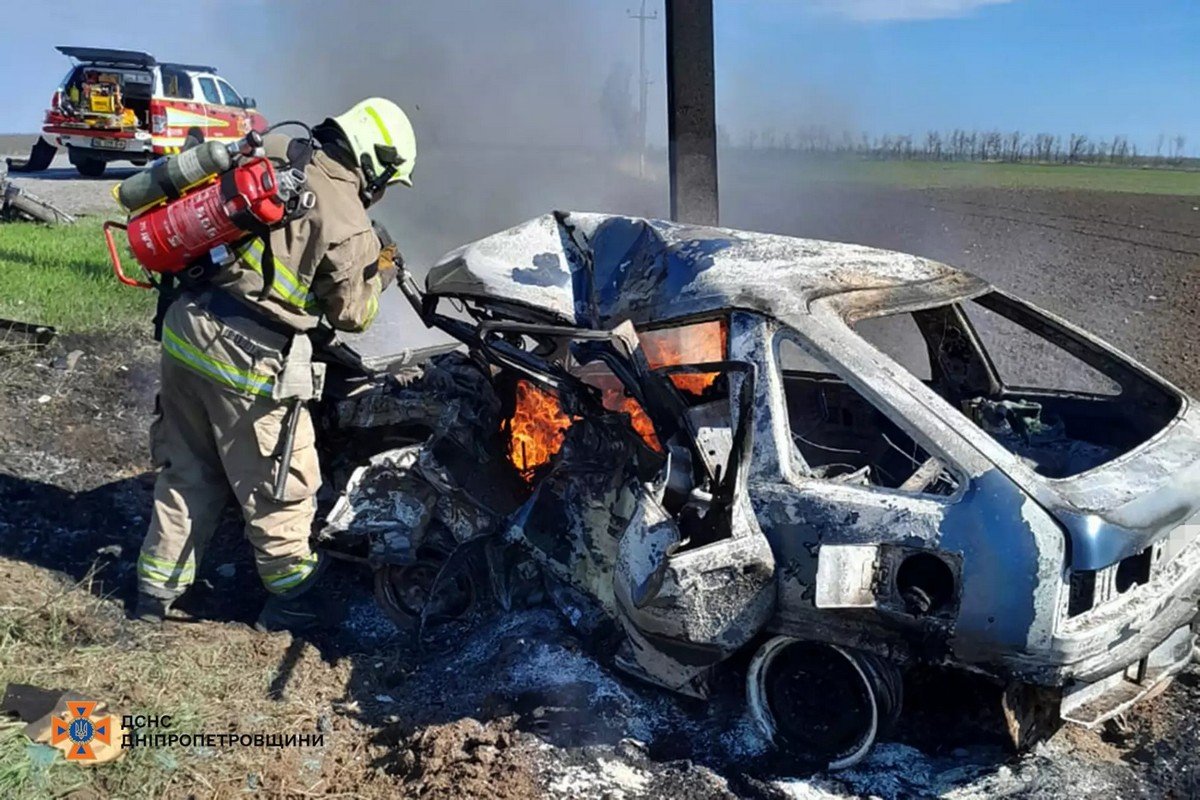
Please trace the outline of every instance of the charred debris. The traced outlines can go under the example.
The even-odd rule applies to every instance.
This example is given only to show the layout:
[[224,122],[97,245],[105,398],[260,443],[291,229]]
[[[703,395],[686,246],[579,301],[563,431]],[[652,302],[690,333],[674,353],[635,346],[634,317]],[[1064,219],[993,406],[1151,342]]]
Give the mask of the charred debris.
[[51,203],[27,191],[9,180],[4,172],[0,172],[0,221],[27,221],[51,224],[69,224],[75,222],[75,218]]
[[[321,535],[329,546],[357,553],[375,570],[377,599],[399,625],[416,628],[464,616],[486,598],[505,608],[550,599],[582,630],[617,641],[615,665],[641,680],[693,697],[706,697],[722,672],[744,670],[748,711],[773,742],[841,768],[859,761],[901,712],[903,672],[928,666],[958,668],[996,682],[1013,742],[1023,746],[1064,720],[1098,725],[1170,680],[1190,656],[1200,583],[1200,546],[1188,521],[1200,516],[1200,437],[1181,392],[1084,332],[953,268],[913,256],[849,245],[595,214],[554,213],[458,249],[431,270],[423,290],[408,276],[402,288],[424,321],[462,343],[417,366],[407,359],[367,373],[337,369],[321,414],[330,484],[340,490]],[[1006,374],[1012,341],[1005,325],[1032,339],[1016,362],[1036,361],[1045,389],[1022,388]],[[902,353],[901,337],[879,322],[906,324],[915,344]]]

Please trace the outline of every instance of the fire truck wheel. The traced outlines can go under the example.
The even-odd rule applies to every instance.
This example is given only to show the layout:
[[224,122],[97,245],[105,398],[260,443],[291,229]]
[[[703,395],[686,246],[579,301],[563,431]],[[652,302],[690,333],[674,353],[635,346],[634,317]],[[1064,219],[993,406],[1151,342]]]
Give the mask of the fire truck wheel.
[[93,178],[100,177],[104,174],[106,167],[106,162],[102,159],[79,154],[75,148],[69,148],[68,154],[71,164],[75,166],[80,175]]

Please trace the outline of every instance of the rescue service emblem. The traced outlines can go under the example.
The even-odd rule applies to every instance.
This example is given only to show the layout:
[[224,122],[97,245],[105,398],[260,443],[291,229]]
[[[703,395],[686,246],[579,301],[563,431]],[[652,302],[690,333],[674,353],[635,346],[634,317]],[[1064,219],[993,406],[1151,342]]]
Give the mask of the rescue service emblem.
[[70,745],[66,751],[66,760],[94,761],[96,757],[92,747],[93,740],[106,745],[111,745],[114,724],[112,716],[93,717],[93,713],[98,703],[93,701],[67,701],[66,705],[68,713],[64,718],[54,717],[52,721],[51,736],[51,745],[58,745],[69,740]]

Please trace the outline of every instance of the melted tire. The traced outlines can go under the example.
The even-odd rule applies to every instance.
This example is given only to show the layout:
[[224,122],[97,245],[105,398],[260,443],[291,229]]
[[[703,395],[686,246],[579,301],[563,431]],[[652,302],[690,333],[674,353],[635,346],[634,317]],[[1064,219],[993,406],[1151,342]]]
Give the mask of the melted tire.
[[747,700],[752,715],[761,731],[779,748],[824,762],[828,769],[844,769],[861,761],[870,751],[879,735],[896,722],[902,702],[902,680],[895,665],[877,656],[830,644],[777,636],[765,643],[753,657],[747,676]]
[[417,631],[420,625],[422,612],[427,612],[426,625],[434,625],[458,619],[470,612],[476,603],[476,592],[469,563],[465,562],[453,574],[442,576],[438,591],[437,607],[427,609],[430,599],[429,591],[446,560],[445,554],[433,549],[423,549],[415,562],[407,564],[386,564],[376,569],[374,575],[374,595],[377,603],[387,616],[402,630]]

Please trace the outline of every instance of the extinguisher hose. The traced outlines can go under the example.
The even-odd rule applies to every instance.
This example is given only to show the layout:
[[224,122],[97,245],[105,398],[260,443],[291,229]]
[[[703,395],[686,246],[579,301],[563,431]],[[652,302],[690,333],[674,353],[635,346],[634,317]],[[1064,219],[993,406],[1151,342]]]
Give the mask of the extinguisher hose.
[[156,288],[153,281],[149,282],[141,281],[128,277],[123,270],[112,233],[112,229],[128,230],[126,225],[113,221],[106,221],[103,226],[103,233],[111,263],[116,276],[121,283],[138,288]]
[[294,125],[304,128],[311,136],[312,128],[307,123],[297,120],[284,120],[271,125],[267,130],[267,132],[272,132],[277,129],[284,126]]
[[286,126],[297,126],[302,128],[306,131],[309,142],[313,142],[315,138],[312,127],[306,123],[298,120],[286,120],[274,124],[267,128],[266,134],[272,132],[279,128]]

